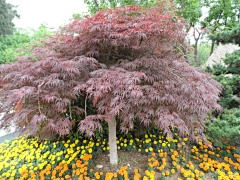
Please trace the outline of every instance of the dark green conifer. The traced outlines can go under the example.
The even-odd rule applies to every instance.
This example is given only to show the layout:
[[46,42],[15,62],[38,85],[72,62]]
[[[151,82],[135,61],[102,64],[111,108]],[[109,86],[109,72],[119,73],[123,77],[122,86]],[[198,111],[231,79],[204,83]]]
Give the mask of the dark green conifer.
[[12,21],[15,17],[20,18],[20,16],[14,8],[17,7],[9,3],[6,3],[6,0],[0,0],[0,35],[6,36],[4,35],[9,34],[13,34],[14,24]]

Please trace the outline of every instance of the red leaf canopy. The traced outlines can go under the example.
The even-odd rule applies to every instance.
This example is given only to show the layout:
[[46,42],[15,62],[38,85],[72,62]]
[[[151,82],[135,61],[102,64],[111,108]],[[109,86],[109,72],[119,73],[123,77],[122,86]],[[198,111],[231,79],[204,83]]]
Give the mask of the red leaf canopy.
[[[92,17],[87,17],[83,20],[74,18],[73,22],[62,28],[60,33],[50,37],[47,41],[42,42],[44,46],[36,46],[32,47],[30,56],[18,56],[18,62],[0,66],[0,72],[5,83],[0,94],[5,100],[1,111],[8,112],[1,121],[6,123],[14,122],[23,133],[41,134],[43,139],[56,133],[63,135],[68,133],[72,126],[71,117],[62,117],[62,112],[71,105],[72,101],[84,91],[91,97],[98,110],[98,115],[90,115],[80,122],[79,131],[92,135],[95,129],[101,129],[100,119],[108,121],[109,114],[120,116],[120,129],[125,132],[134,127],[134,118],[138,118],[140,122],[147,126],[151,123],[164,130],[164,132],[171,136],[170,127],[178,127],[179,135],[183,137],[187,134],[190,140],[195,140],[197,135],[199,139],[203,138],[204,122],[207,113],[221,108],[217,103],[222,86],[201,70],[191,66],[184,59],[184,53],[190,48],[186,41],[186,30],[187,26],[182,18],[178,17],[174,11],[172,3],[166,3],[162,1],[161,4],[143,9],[139,6],[130,6],[113,9],[102,10]],[[21,106],[16,113],[9,112],[21,101]],[[78,107],[72,107],[83,113],[84,111]]]

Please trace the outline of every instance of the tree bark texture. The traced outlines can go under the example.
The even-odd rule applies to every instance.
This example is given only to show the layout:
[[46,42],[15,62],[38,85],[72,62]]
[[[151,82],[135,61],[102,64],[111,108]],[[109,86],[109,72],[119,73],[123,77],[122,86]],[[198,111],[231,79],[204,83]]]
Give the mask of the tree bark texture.
[[110,122],[108,122],[109,134],[109,142],[110,158],[110,164],[113,165],[117,165],[118,161],[117,149],[116,136],[116,121],[115,117],[116,116],[110,115]]

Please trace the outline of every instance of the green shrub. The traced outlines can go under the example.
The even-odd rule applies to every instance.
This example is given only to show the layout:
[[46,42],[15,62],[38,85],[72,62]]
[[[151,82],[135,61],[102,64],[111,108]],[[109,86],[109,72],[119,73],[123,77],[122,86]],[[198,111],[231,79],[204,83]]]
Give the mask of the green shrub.
[[234,52],[230,54],[228,53],[226,54],[226,58],[224,59],[224,63],[228,66],[227,69],[228,73],[236,74],[240,74],[240,50],[238,50],[234,51]]
[[[223,85],[224,89],[221,94],[220,99],[222,100],[218,103],[225,109],[223,113],[219,114],[219,112],[214,112],[215,119],[213,121],[209,120],[206,121],[207,131],[206,135],[211,139],[215,146],[223,147],[229,144],[234,145],[240,146],[240,87],[240,50],[236,50],[231,54],[226,53],[226,58],[222,59],[226,66],[219,64],[213,65],[213,68],[207,67],[206,71],[213,74],[215,79]],[[226,74],[230,74],[230,76],[226,76]]]
[[[221,94],[221,102],[218,103],[224,108],[230,109],[235,108],[237,108],[240,104],[240,100],[236,100],[238,98],[239,99],[240,97],[240,50],[237,50],[230,54],[227,53],[225,58],[223,60],[226,66],[224,66],[220,64],[213,65],[213,67],[212,68],[208,67],[207,66],[206,71],[213,74],[214,75],[214,79],[221,83],[224,87],[224,89]],[[228,77],[224,76],[227,74],[232,74],[232,77]],[[231,97],[235,97],[233,96],[238,97],[234,99]]]
[[240,105],[240,101],[235,98],[233,98],[233,96],[240,97],[240,79],[238,74],[232,75],[232,77],[227,77],[223,74],[216,76],[214,76],[214,79],[221,83],[224,87],[224,89],[221,94],[220,99],[222,100],[218,103],[225,109],[229,109],[236,108]]
[[206,124],[207,126],[207,137],[215,144],[213,145],[221,147],[228,146],[229,144],[234,145],[240,145],[240,108],[234,108],[229,110],[225,109],[223,113],[218,116],[219,117],[215,119],[211,121],[212,120],[207,120]]

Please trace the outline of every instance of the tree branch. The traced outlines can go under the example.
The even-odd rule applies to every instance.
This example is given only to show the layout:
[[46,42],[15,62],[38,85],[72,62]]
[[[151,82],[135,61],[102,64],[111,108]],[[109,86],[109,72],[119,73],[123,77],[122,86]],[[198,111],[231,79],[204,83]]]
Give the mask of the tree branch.
[[71,106],[71,102],[69,105],[70,117],[72,119]]
[[87,117],[87,113],[86,109],[87,105],[87,95],[86,93],[85,104],[85,119]]
[[99,4],[98,6],[97,0],[94,0],[95,4],[99,10]]
[[44,80],[41,85],[38,85],[38,105],[40,114],[41,114],[40,105],[40,101],[39,97],[40,91],[40,87],[44,84]]

